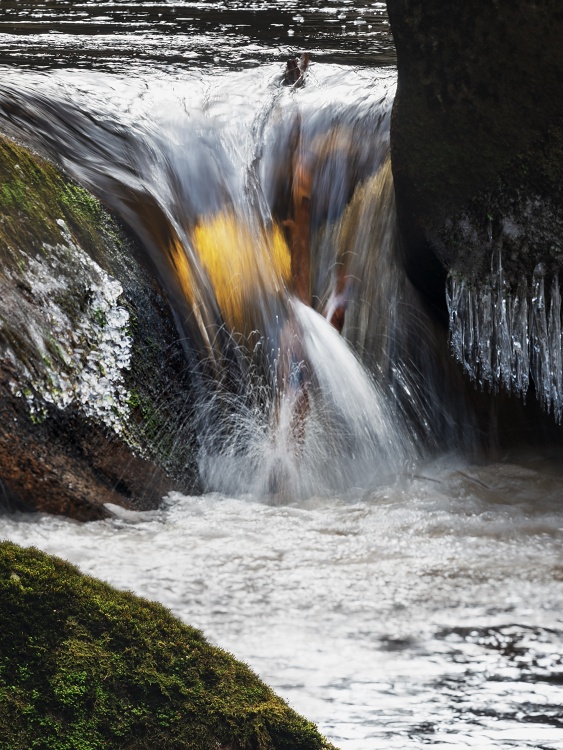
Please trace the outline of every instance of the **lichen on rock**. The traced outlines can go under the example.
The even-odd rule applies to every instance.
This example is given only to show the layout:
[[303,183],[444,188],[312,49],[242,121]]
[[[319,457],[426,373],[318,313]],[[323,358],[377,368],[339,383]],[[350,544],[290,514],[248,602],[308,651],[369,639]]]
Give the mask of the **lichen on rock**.
[[[31,290],[32,302],[22,298],[11,312],[9,325],[18,327],[19,347],[10,346],[9,329],[5,335],[3,356],[12,360],[16,377],[10,384],[15,396],[26,396],[31,413],[38,417],[45,414],[44,403],[49,403],[63,410],[74,402],[84,411],[85,415],[102,423],[120,435],[127,434],[124,428],[130,416],[129,395],[122,371],[130,369],[132,341],[129,331],[129,313],[118,301],[124,291],[120,283],[111,277],[75,243],[64,221],[60,218],[61,242],[56,245],[43,245],[44,254],[29,258],[22,248],[18,251],[24,270],[17,269],[7,270],[6,281],[12,286],[28,285]],[[22,352],[23,339],[26,345]]]
[[197,483],[195,463],[190,369],[176,331],[166,294],[142,251],[93,196],[31,152],[0,136],[0,413],[0,472],[4,500],[17,506],[66,513],[84,519],[105,515],[104,503],[124,504],[128,507],[154,507],[170,489],[193,490]]

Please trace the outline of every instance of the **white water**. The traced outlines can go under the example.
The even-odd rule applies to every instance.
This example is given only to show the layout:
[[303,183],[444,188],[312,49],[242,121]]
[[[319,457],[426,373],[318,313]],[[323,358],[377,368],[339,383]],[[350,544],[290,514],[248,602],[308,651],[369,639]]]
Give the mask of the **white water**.
[[116,519],[84,525],[56,517],[11,516],[2,518],[0,536],[63,556],[91,574],[165,604],[184,621],[201,628],[208,637],[243,660],[343,750],[438,748],[563,748],[563,509],[563,479],[544,464],[525,469],[515,465],[463,466],[452,459],[373,491],[351,490],[335,498],[312,498],[299,504],[273,505],[214,494],[201,497],[171,496],[162,511],[138,514],[116,509]]
[[[279,407],[274,410],[248,406],[240,399],[230,399],[227,406],[233,429],[230,437],[218,442],[212,435],[201,437],[200,470],[208,491],[217,491],[236,496],[247,495],[260,498],[275,493],[278,501],[294,500],[320,494],[327,496],[354,487],[371,487],[402,472],[414,455],[414,447],[402,425],[402,415],[398,415],[383,390],[364,368],[347,343],[323,317],[295,299],[291,304],[293,335],[299,339],[299,358],[290,350],[280,350],[278,357],[292,359],[285,369],[289,371],[288,380],[299,380],[302,368],[306,368],[309,383],[280,386]],[[307,413],[301,417],[303,436],[297,446],[295,418],[303,388],[307,389]],[[215,427],[212,421],[208,428],[211,433]]]

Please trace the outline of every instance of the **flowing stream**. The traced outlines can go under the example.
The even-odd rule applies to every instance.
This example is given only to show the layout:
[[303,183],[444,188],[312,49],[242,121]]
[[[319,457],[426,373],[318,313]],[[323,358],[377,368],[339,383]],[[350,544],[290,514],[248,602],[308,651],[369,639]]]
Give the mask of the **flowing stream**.
[[[0,520],[0,536],[65,557],[87,572],[158,601],[244,661],[343,750],[434,747],[563,748],[563,476],[555,456],[520,454],[492,463],[476,462],[475,425],[456,391],[456,367],[443,332],[436,328],[403,271],[396,245],[393,187],[388,155],[390,114],[396,83],[393,48],[383,3],[297,2],[3,2],[0,11],[0,117],[2,128],[55,161],[120,214],[143,243],[175,303],[176,324],[199,375],[199,466],[206,493],[200,497],[167,496],[160,511],[139,513],[113,508],[114,519],[82,525],[51,516],[5,515]],[[284,85],[285,59],[306,48],[313,57],[298,85]]]

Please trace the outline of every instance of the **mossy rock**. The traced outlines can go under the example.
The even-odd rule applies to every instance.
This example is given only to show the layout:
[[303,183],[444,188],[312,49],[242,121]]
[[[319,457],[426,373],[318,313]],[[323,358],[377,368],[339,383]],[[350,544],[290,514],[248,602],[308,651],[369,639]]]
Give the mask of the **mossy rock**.
[[42,158],[0,135],[0,476],[3,502],[20,507],[70,515],[83,520],[105,516],[104,503],[115,503],[134,508],[154,508],[169,490],[197,491],[197,477],[191,371],[173,319],[167,295],[140,246],[108,212],[97,199]]
[[231,655],[209,644],[199,631],[181,623],[162,606],[118,590],[80,573],[75,567],[32,548],[24,549],[8,542],[0,543],[0,750],[108,750],[112,748],[139,750],[290,750],[329,750],[332,746],[324,740],[313,725],[295,713],[245,666]]

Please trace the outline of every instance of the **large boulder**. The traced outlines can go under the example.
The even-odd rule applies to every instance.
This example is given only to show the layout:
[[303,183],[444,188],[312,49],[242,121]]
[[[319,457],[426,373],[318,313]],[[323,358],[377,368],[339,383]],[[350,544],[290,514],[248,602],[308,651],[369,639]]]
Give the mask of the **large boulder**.
[[392,116],[391,146],[399,225],[408,273],[440,315],[448,315],[453,349],[468,375],[479,382],[525,394],[531,376],[540,401],[561,420],[561,378],[549,374],[561,370],[561,347],[553,345],[560,333],[560,297],[557,275],[563,266],[563,9],[559,0],[532,3],[522,0],[447,3],[442,0],[388,0],[388,10],[397,50],[398,88]]
[[446,268],[454,267],[469,274],[488,270],[492,243],[501,237],[515,257],[524,272],[531,271],[537,259],[555,259],[562,251],[563,195],[563,46],[563,8],[558,0],[533,3],[523,0],[445,3],[441,0],[388,0],[388,10],[397,50],[398,88],[392,119],[392,159],[400,222],[409,263],[422,268],[429,252],[437,256]]
[[0,137],[0,501],[13,507],[65,514],[84,520],[106,516],[108,502],[140,509],[154,507],[170,489],[192,490],[197,485],[191,393],[191,375],[163,288],[138,247],[90,194],[55,170],[53,166],[12,142]]
[[84,750],[141,750],[158,747],[162,750],[246,750],[334,750],[308,721],[296,714],[246,667],[232,656],[208,643],[200,632],[178,621],[162,606],[116,590],[99,581],[83,575],[71,565],[33,549],[23,549],[9,542],[0,544],[0,750],[80,748]]

